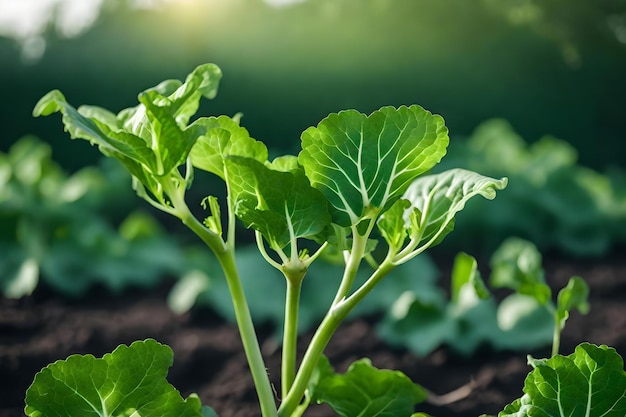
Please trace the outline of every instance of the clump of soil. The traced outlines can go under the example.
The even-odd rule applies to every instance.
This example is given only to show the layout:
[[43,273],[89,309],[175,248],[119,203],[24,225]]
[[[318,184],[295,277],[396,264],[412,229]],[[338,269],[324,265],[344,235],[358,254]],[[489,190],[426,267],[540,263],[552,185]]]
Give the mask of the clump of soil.
[[[169,285],[150,291],[131,291],[118,296],[96,289],[80,300],[66,300],[42,287],[32,296],[19,300],[0,299],[0,417],[22,417],[24,395],[36,372],[49,363],[75,353],[89,353],[99,356],[111,351],[120,343],[128,344],[135,340],[153,338],[172,347],[176,355],[168,379],[185,396],[197,392],[203,403],[212,406],[221,417],[256,417],[260,415],[253,386],[242,350],[236,327],[207,310],[177,316],[166,307],[165,300]],[[507,404],[522,394],[523,381],[529,370],[525,360],[528,353],[540,358],[549,355],[549,347],[534,352],[494,352],[485,347],[471,358],[457,357],[443,346],[425,358],[419,358],[406,351],[390,348],[378,338],[373,329],[374,317],[354,320],[343,325],[328,346],[326,353],[337,370],[344,371],[351,361],[368,356],[376,367],[400,370],[432,392],[432,400],[417,409],[438,417],[478,416],[483,413],[496,414]],[[546,260],[547,282],[560,289],[572,275],[582,276],[589,283],[591,311],[585,316],[575,313],[570,317],[563,335],[561,353],[568,354],[582,341],[613,346],[622,356],[626,356],[626,260],[615,259],[600,261],[580,261]],[[273,329],[261,328],[259,334],[271,379],[278,389],[280,353],[276,342],[270,337]],[[335,416],[327,406],[312,406],[305,415],[312,417]],[[303,346],[311,335],[302,337]]]

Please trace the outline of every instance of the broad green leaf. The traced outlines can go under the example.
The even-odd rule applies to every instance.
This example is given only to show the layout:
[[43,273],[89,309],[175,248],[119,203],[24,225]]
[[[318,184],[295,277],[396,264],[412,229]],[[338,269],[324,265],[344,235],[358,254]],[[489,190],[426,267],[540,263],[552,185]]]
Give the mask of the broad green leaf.
[[568,356],[557,355],[545,361],[534,363],[536,367],[525,380],[523,396],[505,408],[498,417],[566,417],[577,416],[600,417],[623,417],[626,413],[626,377],[623,360],[613,348],[584,343],[577,346],[574,353]]
[[225,157],[230,156],[239,156],[252,158],[260,162],[266,162],[269,152],[264,144],[251,138],[247,130],[237,122],[227,116],[200,118],[191,125],[189,129],[194,129],[198,132],[199,138],[190,153],[192,163],[195,167],[215,174],[225,180]]
[[276,158],[269,163],[268,162],[268,166],[272,169],[279,171],[283,171],[287,172],[294,171],[298,171],[303,169],[299,164],[297,156],[291,155],[283,155]]
[[212,64],[206,64],[198,67],[188,75],[184,83],[168,94],[170,90],[176,86],[179,82],[162,83],[155,88],[147,90],[138,95],[139,101],[145,108],[145,117],[141,121],[150,127],[150,133],[151,147],[154,151],[160,164],[158,175],[166,174],[176,167],[184,163],[193,145],[200,135],[196,126],[187,128],[187,124],[191,116],[197,111],[201,96],[212,98],[216,95],[221,73],[218,67]]
[[560,290],[557,297],[557,301],[556,318],[561,328],[564,326],[565,322],[568,319],[570,310],[576,309],[583,314],[586,314],[589,310],[589,305],[588,301],[589,289],[587,283],[581,278],[576,276],[569,279],[567,286]]
[[304,131],[302,135],[302,150],[299,155],[299,160],[311,182],[312,186],[322,191],[333,207],[333,221],[343,226],[355,225],[372,210],[380,212],[386,210],[399,198],[414,179],[437,164],[445,154],[449,139],[447,130],[441,117],[431,113],[416,105],[408,107],[383,107],[368,116],[354,110],[349,110],[330,115],[317,125]]
[[414,216],[414,220],[409,222],[407,226],[417,230],[411,230],[411,235],[419,234],[421,241],[429,242],[431,246],[440,242],[453,228],[455,215],[464,208],[467,201],[476,195],[480,195],[488,199],[493,199],[496,195],[496,190],[503,190],[507,184],[507,178],[497,179],[483,176],[474,172],[461,169],[452,169],[439,174],[423,176],[416,179],[406,191],[403,197],[412,203],[405,215]]
[[319,191],[311,187],[306,176],[301,172],[284,172],[272,170],[255,159],[231,156],[226,161],[229,188],[232,196],[237,216],[242,219],[245,225],[261,232],[274,248],[282,248],[291,243],[295,243],[294,239],[301,238],[315,239],[327,229],[331,221],[326,199]]
[[389,417],[412,416],[415,404],[422,402],[427,398],[427,393],[422,387],[414,383],[404,374],[398,371],[380,370],[373,367],[369,359],[365,358],[352,363],[345,374],[330,374],[327,370],[321,374],[313,391],[313,400],[319,403],[327,403],[342,417]]
[[27,391],[25,412],[29,417],[58,416],[106,417],[139,415],[143,417],[201,417],[201,403],[195,395],[184,400],[176,389],[168,383],[166,377],[173,360],[173,351],[168,347],[148,338],[148,340],[134,342],[130,346],[120,345],[111,353],[105,354],[101,359],[90,355],[73,355],[62,361],[58,361],[45,367],[36,375],[33,383]]
[[187,124],[190,118],[197,111],[201,96],[210,99],[215,97],[222,74],[220,69],[213,64],[204,64],[195,68],[186,78],[184,84],[179,80],[166,80],[153,87],[146,90],[139,94],[140,105],[122,110],[117,116],[125,129],[148,141],[152,140],[151,131],[147,117],[145,102],[147,101],[158,107],[166,108],[168,113],[173,117],[182,130]]
[[514,290],[521,294],[532,296],[541,304],[547,303],[551,298],[551,289],[545,282],[544,271],[543,271],[541,254],[533,243],[519,238],[510,238],[501,244],[501,245],[491,257],[490,264],[492,272],[490,279],[491,285],[498,288],[509,288]]

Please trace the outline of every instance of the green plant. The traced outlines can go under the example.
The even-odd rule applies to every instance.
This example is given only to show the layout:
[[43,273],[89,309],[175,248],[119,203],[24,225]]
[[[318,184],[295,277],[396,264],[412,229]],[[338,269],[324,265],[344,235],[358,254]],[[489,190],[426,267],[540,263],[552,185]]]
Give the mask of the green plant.
[[[449,139],[442,119],[417,106],[395,108],[385,107],[367,116],[351,109],[331,115],[302,133],[302,149],[298,156],[282,156],[270,162],[265,145],[251,138],[235,117],[201,117],[189,123],[201,97],[214,98],[222,72],[209,63],[196,68],[184,82],[169,80],[139,94],[139,105],[116,114],[94,106],[71,107],[59,91],[51,91],[35,106],[35,116],[61,112],[69,135],[96,143],[104,154],[120,161],[131,172],[136,193],[155,207],[178,218],[205,242],[222,266],[228,284],[242,341],[257,391],[263,416],[301,416],[311,402],[328,402],[341,416],[412,415],[414,405],[426,397],[425,391],[401,373],[374,369],[367,360],[356,361],[344,376],[335,373],[323,356],[323,350],[339,325],[388,273],[441,241],[453,229],[455,217],[469,199],[478,194],[490,199],[508,183],[457,168],[438,174],[425,175],[445,154]],[[163,379],[172,360],[171,349],[150,340],[119,347],[101,359],[76,355],[43,368],[26,394],[26,413],[31,416],[50,414],[113,415],[216,415],[193,396],[185,400]],[[281,375],[281,405],[276,406],[235,260],[235,218],[254,230],[257,246],[265,261],[285,276],[286,292]],[[311,264],[325,252],[342,259],[344,267],[333,299],[297,369],[296,356],[298,313],[302,283]],[[202,202],[210,213],[202,222],[193,215],[185,199],[196,169],[207,171],[224,180],[228,194],[225,203],[210,195]],[[566,313],[556,312],[562,321],[577,302],[565,296]],[[369,267],[371,271],[363,283],[354,283],[360,269]],[[465,270],[473,284],[479,283],[471,268]],[[386,242],[385,250],[376,250],[377,240]]]
[[[339,410],[349,398],[332,399],[325,396],[318,367],[324,348],[339,325],[354,308],[390,271],[440,242],[453,228],[455,216],[474,195],[494,198],[496,190],[506,187],[507,179],[496,180],[465,170],[453,170],[436,175],[423,175],[444,157],[449,139],[442,119],[417,106],[395,108],[385,107],[367,116],[353,110],[333,114],[302,133],[302,150],[298,156],[285,156],[269,161],[266,146],[252,138],[236,119],[225,116],[199,118],[189,123],[201,97],[215,97],[221,73],[216,66],[209,64],[197,67],[184,82],[169,80],[139,94],[139,105],[116,114],[94,106],[71,107],[59,91],[51,91],[35,106],[36,116],[62,112],[64,125],[72,137],[86,139],[99,146],[102,153],[120,161],[132,175],[135,192],[153,206],[178,218],[204,241],[219,261],[227,280],[241,337],[264,416],[300,416],[311,401],[326,401]],[[254,230],[259,251],[270,265],[283,273],[286,284],[285,317],[281,379],[282,404],[276,407],[235,261],[235,217]],[[336,253],[345,264],[336,293],[298,368],[296,364],[298,313],[301,285],[309,267],[325,251]],[[214,174],[226,183],[227,197],[225,204],[212,195],[202,201],[211,213],[202,223],[193,215],[185,200],[185,195],[192,182],[195,168]],[[106,408],[106,399],[126,396],[115,382],[103,380],[102,384],[114,394],[97,393],[101,401],[90,405],[92,409]],[[378,398],[366,397],[365,410],[383,409],[396,400],[382,389]],[[42,412],[34,404],[39,383],[37,379],[27,394],[27,411],[31,416]],[[388,246],[381,260],[374,257],[375,229]],[[354,281],[364,259],[372,271],[364,282],[354,289]],[[420,388],[414,385],[413,403],[423,399]],[[387,372],[372,370],[383,381],[387,381]],[[414,405],[406,403],[406,413]],[[407,378],[395,373],[393,378]],[[144,347],[155,343],[142,342]]]

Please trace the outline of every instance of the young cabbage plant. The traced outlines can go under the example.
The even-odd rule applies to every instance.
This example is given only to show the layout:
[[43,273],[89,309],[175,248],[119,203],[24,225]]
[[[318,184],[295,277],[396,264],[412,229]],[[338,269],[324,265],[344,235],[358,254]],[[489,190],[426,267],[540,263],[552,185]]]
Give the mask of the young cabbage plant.
[[[73,138],[85,139],[98,146],[104,155],[118,159],[131,173],[136,193],[153,206],[178,218],[205,242],[222,266],[229,287],[237,323],[264,417],[277,416],[300,416],[311,401],[327,402],[342,416],[411,415],[415,403],[425,399],[422,390],[402,374],[374,369],[368,361],[356,362],[344,377],[333,375],[322,359],[324,350],[339,325],[363,298],[393,269],[440,242],[453,228],[456,214],[477,194],[492,200],[507,184],[507,179],[488,178],[471,171],[455,169],[435,175],[424,175],[444,157],[449,140],[443,118],[417,106],[385,107],[366,115],[352,109],[329,115],[316,126],[306,129],[301,136],[302,149],[298,156],[285,155],[269,161],[267,147],[251,137],[236,119],[228,116],[191,118],[198,108],[200,97],[214,98],[221,75],[219,67],[208,63],[197,68],[184,81],[168,80],[139,94],[139,105],[116,114],[95,106],[72,107],[58,90],[44,96],[34,108],[35,117],[60,112],[66,129]],[[258,248],[266,261],[284,275],[286,284],[285,317],[281,371],[280,405],[276,405],[235,260],[235,231],[237,218],[254,231]],[[335,296],[307,348],[298,367],[296,359],[298,312],[301,285],[309,267],[323,252],[340,253],[344,266],[342,276],[338,276]],[[150,396],[134,382],[122,383],[122,374],[114,382],[106,371],[92,396],[77,392],[76,406],[110,415],[108,403],[122,397],[115,409],[128,415],[157,415],[150,407]],[[226,184],[226,200],[209,195],[204,202],[211,212],[204,222],[195,217],[186,202],[186,192],[192,184],[194,169],[209,172]],[[65,368],[80,360],[70,359],[58,366],[64,369],[56,374],[52,365],[37,376],[27,395],[27,413],[31,416],[46,414],[45,406],[56,400],[39,398],[46,390],[38,385],[50,379],[48,374],[72,376]],[[210,412],[200,408],[195,399],[178,399],[171,404],[188,404],[190,415]],[[161,351],[163,363],[169,353],[154,343],[145,341],[135,346]],[[365,374],[370,382],[366,396],[353,380]],[[362,283],[354,284],[358,272],[369,268],[369,277]],[[387,244],[380,257],[374,250],[377,239]],[[407,393],[405,400],[398,401],[398,392]],[[140,384],[147,383],[152,374],[148,372]],[[136,396],[138,403],[130,403],[127,398]],[[342,386],[338,399],[334,386]],[[358,396],[358,403],[348,400]]]

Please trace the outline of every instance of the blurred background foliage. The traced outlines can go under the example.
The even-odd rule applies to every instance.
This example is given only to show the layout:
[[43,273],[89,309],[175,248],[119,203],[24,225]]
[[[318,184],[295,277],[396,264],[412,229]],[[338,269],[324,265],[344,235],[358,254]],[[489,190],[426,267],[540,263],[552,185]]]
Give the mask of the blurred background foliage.
[[[523,138],[533,143],[546,133],[568,141],[578,150],[580,163],[599,170],[622,163],[626,152],[625,137],[626,57],[626,0],[581,0],[573,3],[562,0],[465,0],[302,0],[298,1],[272,0],[32,0],[26,1],[0,0],[0,59],[2,151],[24,134],[34,134],[50,142],[61,165],[73,170],[96,161],[99,153],[85,145],[70,144],[55,118],[34,120],[30,113],[38,98],[51,89],[60,88],[72,103],[96,104],[115,111],[136,104],[136,93],[167,78],[181,78],[199,63],[216,62],[225,74],[217,99],[203,106],[200,114],[244,114],[243,125],[277,152],[297,152],[300,132],[330,113],[351,107],[367,113],[385,105],[418,104],[444,116],[454,138],[469,135],[480,122],[496,117],[506,119]],[[17,15],[28,14],[20,28]]]

